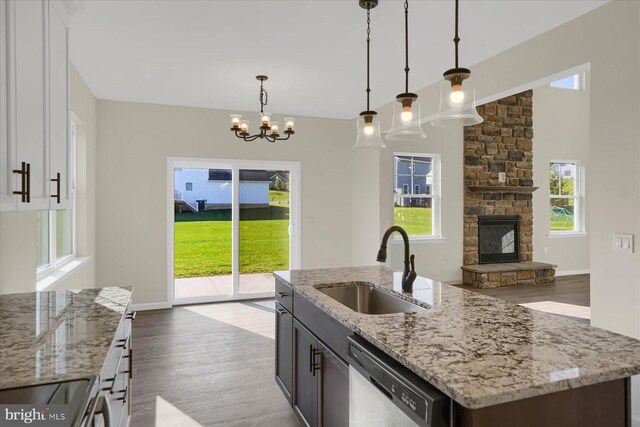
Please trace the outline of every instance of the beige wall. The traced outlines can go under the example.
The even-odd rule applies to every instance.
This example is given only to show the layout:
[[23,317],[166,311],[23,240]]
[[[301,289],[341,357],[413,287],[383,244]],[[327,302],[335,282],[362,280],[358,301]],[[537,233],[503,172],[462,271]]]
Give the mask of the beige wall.
[[[95,206],[96,194],[95,190],[96,162],[96,101],[91,92],[72,65],[70,78],[71,86],[71,109],[74,120],[79,120],[77,144],[77,253],[79,257],[91,257],[87,262],[55,285],[57,289],[94,287],[95,281]],[[36,288],[36,212],[0,212],[0,293],[33,292]]]
[[[613,1],[589,13],[471,67],[475,79],[477,99],[491,100],[538,86],[540,79],[591,62],[590,143],[590,157],[587,196],[589,203],[589,251],[590,257],[592,320],[593,325],[631,336],[640,338],[640,252],[637,248],[633,254],[614,253],[612,249],[612,236],[614,232],[634,233],[638,242],[640,230],[640,170],[637,166],[640,155],[640,81],[637,77],[640,73],[640,1]],[[427,115],[435,112],[438,97],[437,84],[418,91]],[[428,259],[419,256],[416,248],[416,264],[423,274],[435,277],[436,267]],[[373,159],[368,165],[359,164],[359,168],[385,170],[388,166],[386,162]],[[640,399],[634,398],[634,421],[640,425]],[[444,146],[462,144],[462,134],[443,142]],[[377,108],[382,117],[390,118],[390,107]],[[640,381],[634,381],[634,396],[640,396]],[[380,216],[381,228],[391,225],[391,221]],[[388,207],[381,199],[381,213]],[[537,109],[534,104],[534,122]]]
[[590,200],[584,197],[584,216],[586,235],[579,237],[550,238],[548,221],[549,215],[549,189],[548,180],[549,172],[548,165],[551,160],[579,160],[583,169],[582,180],[583,191],[589,187],[589,179],[591,168],[589,163],[590,137],[589,119],[590,111],[590,95],[587,72],[586,86],[584,90],[577,91],[551,87],[546,85],[534,89],[534,183],[541,188],[534,192],[533,202],[534,206],[534,233],[533,237],[534,257],[536,261],[558,264],[557,273],[570,272],[587,272],[589,268],[589,222],[588,207]]
[[[296,133],[292,141],[272,143],[265,142],[243,143],[229,131],[229,111],[109,101],[98,101],[98,128],[99,150],[98,184],[97,277],[99,286],[128,284],[135,286],[134,300],[136,304],[167,303],[167,261],[166,223],[167,157],[181,157],[297,161],[301,162],[301,266],[305,268],[346,266],[351,265],[351,197],[352,174],[351,169],[352,121],[299,117],[296,121]],[[245,117],[258,116],[250,112]]]

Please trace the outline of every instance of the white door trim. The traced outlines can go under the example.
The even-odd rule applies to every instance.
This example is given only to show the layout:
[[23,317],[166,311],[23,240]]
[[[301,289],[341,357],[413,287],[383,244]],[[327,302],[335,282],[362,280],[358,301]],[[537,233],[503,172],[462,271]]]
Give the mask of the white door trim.
[[239,264],[237,245],[239,244],[237,228],[239,221],[239,212],[237,208],[239,201],[238,170],[242,169],[277,170],[288,170],[290,174],[289,180],[290,186],[290,269],[299,269],[301,262],[301,208],[300,203],[301,197],[301,179],[300,162],[294,161],[275,161],[199,158],[168,157],[166,169],[166,235],[167,243],[166,266],[166,288],[168,305],[187,304],[220,301],[228,301],[233,298],[224,295],[214,299],[206,298],[183,299],[176,303],[174,289],[174,168],[231,169],[233,182],[233,217],[232,246],[233,256],[232,260],[234,299],[253,299],[271,297],[273,293],[263,293],[237,294],[239,279],[235,266]]

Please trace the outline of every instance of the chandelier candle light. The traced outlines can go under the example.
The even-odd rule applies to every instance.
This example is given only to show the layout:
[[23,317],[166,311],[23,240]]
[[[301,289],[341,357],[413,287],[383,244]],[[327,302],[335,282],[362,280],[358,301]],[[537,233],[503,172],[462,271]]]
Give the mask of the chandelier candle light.
[[359,6],[367,10],[367,32],[366,30],[367,62],[366,66],[367,72],[366,104],[366,110],[360,113],[360,118],[357,122],[357,138],[356,143],[353,148],[370,148],[379,149],[386,148],[381,138],[379,119],[377,116],[377,112],[370,109],[370,22],[371,24],[370,11],[378,5],[378,0],[359,0]]
[[444,81],[442,81],[440,88],[440,115],[431,123],[437,126],[453,127],[475,125],[483,122],[483,118],[476,112],[475,97],[475,91],[469,80],[471,73],[470,69],[459,67],[459,61],[458,46],[460,39],[458,32],[459,0],[455,0],[455,35],[453,40],[455,47],[455,67],[444,72]]
[[404,5],[405,45],[405,88],[404,92],[396,96],[397,103],[393,105],[393,114],[391,128],[385,135],[387,140],[405,141],[425,138],[426,136],[421,126],[420,106],[417,94],[409,92],[409,62],[408,55],[409,51],[408,20],[408,0],[405,0]]
[[241,115],[237,114],[231,114],[231,129],[237,137],[249,142],[260,138],[271,142],[287,140],[295,133],[294,128],[294,123],[295,119],[288,117],[284,119],[285,127],[283,132],[286,137],[281,137],[279,133],[279,123],[271,121],[271,114],[264,112],[264,108],[267,104],[268,100],[268,94],[264,87],[264,82],[269,78],[264,75],[259,75],[255,77],[260,83],[260,92],[259,96],[260,106],[260,113],[259,117],[260,123],[259,127],[260,131],[258,134],[250,135],[249,130],[249,121],[243,120]]

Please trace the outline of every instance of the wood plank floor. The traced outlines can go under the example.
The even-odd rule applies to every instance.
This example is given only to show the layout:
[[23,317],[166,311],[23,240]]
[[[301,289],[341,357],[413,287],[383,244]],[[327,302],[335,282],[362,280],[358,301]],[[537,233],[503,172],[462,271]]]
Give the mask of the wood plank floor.
[[[574,305],[584,307],[590,307],[590,275],[584,275],[564,276],[556,278],[556,283],[552,284],[534,285],[524,285],[499,288],[483,289],[476,288],[472,286],[458,285],[454,285],[461,288],[498,298],[518,304],[542,302],[551,302]],[[588,319],[574,319],[588,323]]]
[[135,321],[133,330],[134,360],[131,427],[164,426],[194,427],[201,426],[300,426],[274,379],[274,300],[255,301],[187,306],[170,309],[139,312]]

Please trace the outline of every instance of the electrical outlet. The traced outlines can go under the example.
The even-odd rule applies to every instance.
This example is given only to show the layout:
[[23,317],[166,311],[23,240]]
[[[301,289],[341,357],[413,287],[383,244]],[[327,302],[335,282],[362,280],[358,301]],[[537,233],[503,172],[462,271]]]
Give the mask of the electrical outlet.
[[548,254],[548,247],[544,247],[543,249],[543,253],[546,254]]
[[506,182],[506,173],[504,172],[499,172],[498,176],[500,184]]

